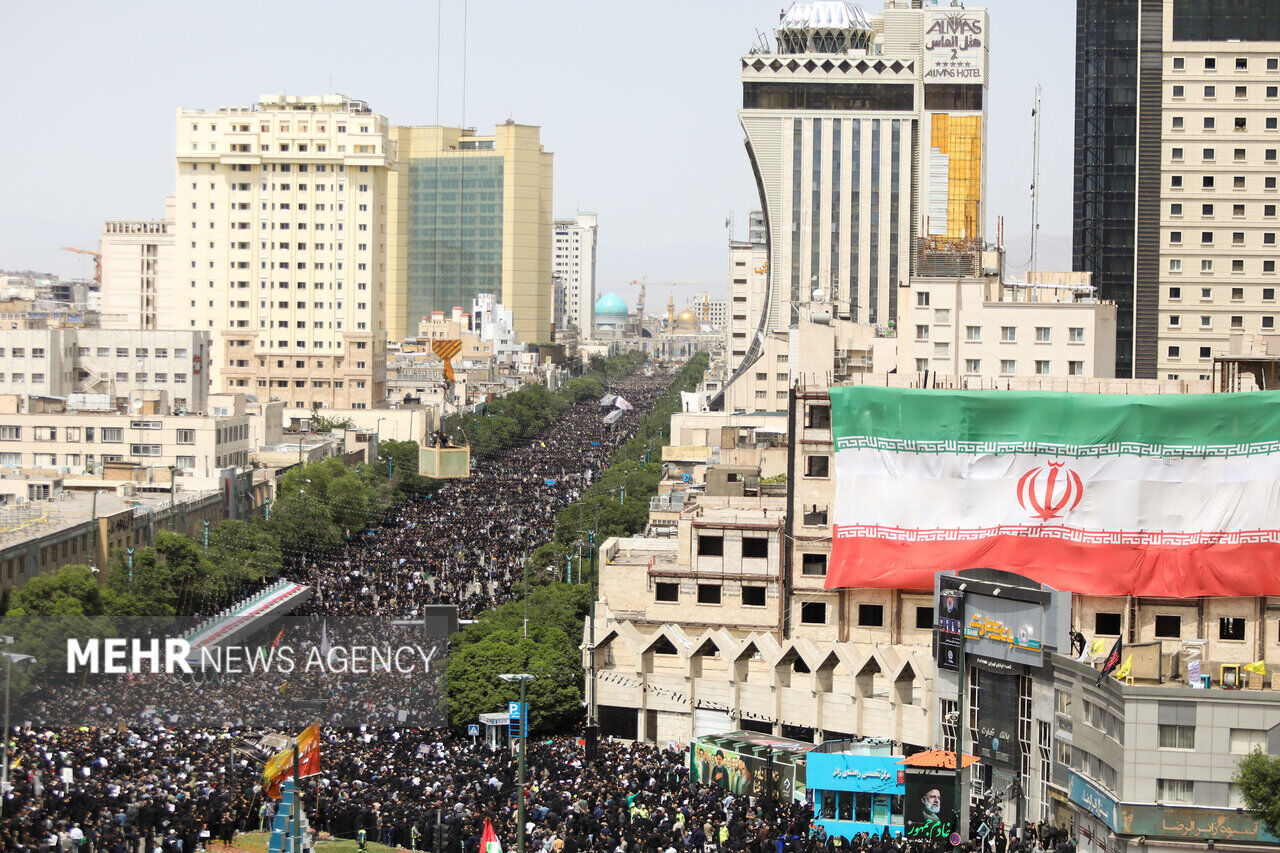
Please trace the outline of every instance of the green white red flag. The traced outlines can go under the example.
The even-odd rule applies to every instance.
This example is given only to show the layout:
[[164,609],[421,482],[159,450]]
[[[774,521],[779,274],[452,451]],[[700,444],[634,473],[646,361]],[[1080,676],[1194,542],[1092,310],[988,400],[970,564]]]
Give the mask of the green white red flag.
[[1066,591],[1094,594],[1184,597],[1280,594],[1280,392],[1180,395],[1106,395],[1033,392],[945,391],[854,386],[830,389],[836,484],[832,552],[826,587],[932,589],[937,571],[981,567],[1011,570]]
[[500,843],[492,826],[490,819],[486,817],[482,835],[481,853],[502,853]]

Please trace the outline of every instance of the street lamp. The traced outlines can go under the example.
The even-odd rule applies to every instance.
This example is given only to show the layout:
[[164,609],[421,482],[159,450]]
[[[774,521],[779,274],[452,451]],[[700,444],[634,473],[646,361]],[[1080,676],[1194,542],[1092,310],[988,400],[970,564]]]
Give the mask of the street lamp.
[[528,711],[526,703],[526,685],[536,677],[525,672],[515,674],[500,674],[500,678],[506,682],[519,682],[520,737],[518,775],[519,792],[518,805],[517,853],[525,853],[525,815],[526,811],[525,794],[526,760],[526,738],[528,723]]
[[376,469],[379,452],[380,438],[380,423],[390,418],[385,417],[379,417],[375,424],[375,431],[374,454],[371,463]]
[[[34,662],[35,658],[29,655],[7,652],[2,653],[6,660],[4,712],[4,727],[2,751],[0,758],[4,763],[0,766],[0,815],[3,814],[4,796],[9,788],[9,764],[8,745],[10,737],[10,683],[12,666],[15,661],[19,663]],[[11,646],[14,642],[14,636],[0,636],[0,643]]]

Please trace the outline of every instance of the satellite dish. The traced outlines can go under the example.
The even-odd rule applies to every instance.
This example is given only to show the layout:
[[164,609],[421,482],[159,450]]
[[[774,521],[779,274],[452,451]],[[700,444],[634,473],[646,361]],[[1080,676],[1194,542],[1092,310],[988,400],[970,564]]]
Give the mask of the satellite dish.
[[140,412],[144,404],[142,400],[135,397],[130,403],[130,410],[136,414]]
[[812,300],[816,302],[820,302],[824,300],[825,295],[823,289],[819,287],[812,290]]

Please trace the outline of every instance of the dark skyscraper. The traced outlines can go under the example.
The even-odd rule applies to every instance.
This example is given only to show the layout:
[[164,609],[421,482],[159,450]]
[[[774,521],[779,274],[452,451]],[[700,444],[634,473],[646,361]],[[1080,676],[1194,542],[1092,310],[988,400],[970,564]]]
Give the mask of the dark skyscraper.
[[1137,171],[1138,0],[1077,0],[1073,268],[1091,272],[1100,297],[1117,303],[1116,376],[1133,376],[1135,207]]

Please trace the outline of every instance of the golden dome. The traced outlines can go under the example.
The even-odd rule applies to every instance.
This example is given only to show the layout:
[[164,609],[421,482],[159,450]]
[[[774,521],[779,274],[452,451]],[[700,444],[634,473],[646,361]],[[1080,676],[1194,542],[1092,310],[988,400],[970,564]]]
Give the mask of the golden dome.
[[677,323],[683,325],[696,325],[698,321],[697,317],[690,311],[686,310],[677,315],[676,320]]

